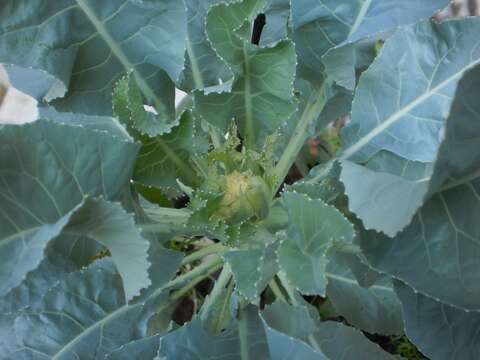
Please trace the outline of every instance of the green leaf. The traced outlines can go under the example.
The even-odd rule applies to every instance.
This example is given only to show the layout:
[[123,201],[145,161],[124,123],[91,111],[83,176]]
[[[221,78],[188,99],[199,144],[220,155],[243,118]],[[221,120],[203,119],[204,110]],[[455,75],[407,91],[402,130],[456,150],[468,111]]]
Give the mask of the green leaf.
[[0,314],[15,313],[25,308],[37,306],[40,302],[43,296],[51,287],[54,283],[64,279],[71,272],[78,270],[77,266],[72,262],[56,253],[51,252],[48,257],[44,258],[37,269],[27,274],[21,284],[9,292],[4,296],[0,297]]
[[109,249],[112,258],[122,278],[127,302],[135,296],[139,294],[141,289],[146,288],[151,284],[148,273],[148,270],[151,264],[147,259],[147,253],[149,246],[149,242],[142,237],[139,229],[136,227],[133,215],[126,213],[123,209],[120,204],[112,203],[101,200],[95,200],[87,198],[80,207],[74,210],[69,218],[68,223],[63,230],[68,233],[73,233],[83,235],[95,240]]
[[449,306],[432,298],[423,295],[415,291],[398,280],[395,284],[395,290],[402,302],[405,320],[406,334],[412,340],[422,353],[432,359],[445,360],[457,359],[466,360],[472,360],[477,359],[480,349],[480,342],[478,336],[478,330],[480,322],[480,313],[467,311],[454,307]]
[[293,83],[295,76],[296,59],[293,43],[289,41],[283,41],[272,47],[263,48],[252,44],[239,33],[242,26],[250,21],[263,6],[263,1],[246,0],[241,3],[221,4],[212,8],[207,17],[207,35],[217,53],[234,72],[234,80],[231,91],[227,93],[215,93],[205,94],[198,91],[195,95],[195,105],[205,120],[221,130],[225,131],[234,117],[242,135],[246,138],[247,145],[251,148],[262,149],[266,137],[281,127],[295,110],[296,106],[293,95]]
[[231,251],[224,254],[225,261],[229,264],[232,270],[236,285],[236,291],[250,302],[255,302],[259,297],[267,285],[278,271],[276,252],[278,245],[277,243],[264,245],[264,248],[256,249]]
[[[345,186],[345,192],[349,199],[349,209],[361,219],[366,229],[371,229],[381,231],[391,237],[395,235],[410,223],[418,208],[422,205],[429,186],[430,175],[428,170],[430,167],[422,163],[414,162],[397,157],[393,154],[384,152],[387,156],[382,160],[371,165],[363,166],[347,161],[342,162],[341,180]],[[407,177],[406,171],[410,168],[415,168],[415,173]],[[373,166],[377,167],[375,170],[369,169]],[[384,216],[387,212],[390,216]]]
[[266,326],[270,327],[270,331],[266,330],[270,348],[276,345],[276,352],[278,357],[272,357],[272,359],[324,359],[367,360],[371,359],[382,360],[391,360],[399,358],[385,352],[377,345],[371,342],[359,331],[338,322],[320,322],[316,314],[316,310],[309,305],[290,306],[280,301],[267,308],[262,314]]
[[[278,300],[270,305],[266,306],[261,315],[268,326],[277,331],[297,339],[306,339],[317,330],[317,323],[313,318],[309,310],[313,309],[306,306],[291,306],[284,302]],[[297,320],[302,319],[302,322]]]
[[403,322],[401,305],[394,292],[391,281],[388,277],[379,275],[381,277],[375,283],[368,287],[364,287],[359,284],[352,268],[358,271],[363,267],[363,273],[370,271],[366,265],[362,264],[356,255],[339,252],[336,252],[329,257],[329,262],[327,266],[327,273],[328,283],[326,292],[329,299],[338,313],[346,319],[349,323],[357,328],[372,334],[382,334],[386,335],[399,334],[403,334]]
[[123,126],[116,118],[104,116],[95,116],[72,113],[58,112],[52,107],[41,107],[39,110],[39,118],[70,126],[78,125],[88,129],[106,132],[111,135],[128,141],[132,141],[132,137],[128,133]]
[[200,90],[218,86],[229,81],[234,76],[230,69],[217,55],[207,37],[206,32],[206,23],[207,13],[211,7],[219,3],[221,0],[206,0],[202,1],[194,0],[185,0],[185,4],[187,8],[187,30],[186,51],[185,68],[181,75],[180,86],[184,91]]
[[113,112],[128,129],[132,136],[140,140],[143,136],[148,137],[152,137],[170,132],[172,128],[178,125],[178,121],[176,121],[173,111],[166,117],[159,116],[145,109],[142,94],[132,73],[130,73],[118,80],[113,91]]
[[15,313],[0,315],[0,346],[3,356],[10,358],[21,356],[32,358],[72,359],[72,357],[90,359],[104,359],[108,353],[133,340],[146,336],[148,331],[148,321],[165,298],[165,294],[158,294],[147,303],[126,304],[121,278],[110,259],[104,259],[92,265],[84,271],[74,272],[62,280],[53,282],[49,291],[36,303]]
[[421,19],[428,18],[436,11],[448,5],[449,0],[420,1],[407,0],[400,3],[394,0],[369,0],[340,2],[333,0],[302,0],[292,2],[292,14],[293,38],[296,44],[299,64],[299,75],[303,78],[319,85],[327,74],[340,85],[352,90],[355,83],[355,66],[361,55],[356,53],[358,44],[351,44],[364,38],[371,37],[379,33],[384,33],[401,25],[411,24]]
[[258,311],[254,306],[250,306],[240,311],[238,320],[234,321],[226,330],[219,334],[210,334],[203,326],[202,322],[196,319],[184,326],[165,336],[160,339],[160,348],[158,354],[158,358],[169,360],[179,359],[190,360],[208,360],[220,357],[227,360],[247,359],[270,360],[262,323],[258,315]]
[[345,325],[339,322],[328,321],[320,324],[319,329],[314,336],[323,352],[332,360],[340,358],[346,360],[399,360],[404,358],[393,355],[383,350],[379,345],[372,342],[365,337],[363,333],[356,329]]
[[124,345],[108,354],[105,359],[108,360],[120,360],[143,359],[154,359],[158,351],[159,345],[159,334],[154,336],[148,337],[132,341],[125,345]]
[[183,67],[184,43],[186,32],[186,17],[184,3],[174,0],[154,1],[114,0],[106,2],[87,0],[62,0],[53,2],[45,0],[24,1],[8,0],[4,5],[0,20],[0,62],[11,64],[21,68],[28,68],[35,81],[13,81],[16,87],[43,100],[49,101],[62,96],[66,93],[66,97],[53,102],[56,107],[69,111],[105,115],[111,114],[111,96],[114,82],[127,72],[131,70],[148,104],[154,105],[158,112],[166,116],[172,113],[174,88],[172,81],[178,78]]
[[344,6],[350,8],[346,17],[349,21],[349,30],[348,35],[343,42],[328,51],[324,56],[322,60],[325,65],[327,73],[340,85],[348,89],[353,90],[355,85],[355,71],[357,60],[356,50],[359,45],[359,40],[366,38],[372,38],[400,26],[412,24],[420,20],[429,18],[436,12],[449,5],[450,0],[431,0],[427,1],[407,0],[402,1],[401,3],[395,0],[364,0]]
[[433,161],[437,153],[445,120],[458,82],[465,72],[480,62],[480,53],[478,49],[479,40],[474,34],[480,27],[480,20],[471,18],[460,21],[450,21],[442,23],[426,22],[400,29],[386,42],[380,55],[362,77],[356,92],[352,112],[352,120],[343,131],[343,150],[340,156],[342,160],[350,159],[362,163],[381,150],[387,150],[409,160],[427,162]]
[[280,360],[298,359],[307,360],[330,360],[326,356],[310,347],[305,343],[282,333],[272,328],[267,328],[266,335],[267,337],[271,359]]
[[128,76],[119,81],[115,90],[113,108],[122,123],[126,125],[129,131],[135,139],[141,142],[143,146],[137,159],[134,176],[134,180],[144,185],[162,189],[176,196],[182,193],[177,180],[180,180],[187,185],[193,185],[198,181],[197,174],[192,169],[191,160],[198,154],[208,151],[209,143],[191,111],[184,111],[176,123],[163,124],[157,123],[156,129],[162,128],[162,135],[151,137],[142,133],[153,134],[147,129],[155,124],[154,115],[144,110],[143,105],[135,95],[136,86]]
[[378,234],[366,233],[361,237],[361,246],[370,264],[382,272],[390,274],[422,293],[448,304],[471,310],[478,310],[480,298],[478,269],[480,265],[479,228],[477,216],[480,210],[480,204],[478,200],[479,184],[478,169],[480,165],[476,154],[479,146],[480,120],[480,108],[475,94],[480,88],[480,68],[477,67],[465,75],[459,86],[447,123],[445,137],[438,154],[429,188],[428,200],[418,211],[410,225],[392,240]]
[[328,260],[326,254],[328,249],[335,245],[340,246],[351,243],[354,236],[354,230],[352,225],[339,211],[320,200],[314,200],[305,195],[294,193],[286,193],[282,196],[289,216],[289,225],[287,233],[278,250],[279,266],[286,274],[290,282],[303,293],[311,295],[318,294],[324,295],[327,283],[326,274],[326,267]]
[[[19,284],[27,273],[37,267],[42,259],[47,244],[61,234],[76,212],[81,210],[84,197],[102,196],[106,199],[118,200],[128,186],[133,167],[133,162],[138,150],[137,145],[96,131],[91,131],[79,126],[68,126],[40,120],[34,123],[20,126],[5,126],[0,129],[0,162],[3,166],[0,170],[0,196],[2,200],[0,204],[0,244],[2,256],[2,278],[1,295]],[[116,166],[121,160],[123,167]],[[75,242],[71,242],[71,247],[75,247]]]

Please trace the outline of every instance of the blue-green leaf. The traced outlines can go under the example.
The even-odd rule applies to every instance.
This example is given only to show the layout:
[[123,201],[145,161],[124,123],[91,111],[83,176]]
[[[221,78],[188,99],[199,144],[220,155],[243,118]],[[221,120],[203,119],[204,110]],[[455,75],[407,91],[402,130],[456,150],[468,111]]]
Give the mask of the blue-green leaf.
[[370,270],[366,265],[362,264],[360,260],[356,255],[339,252],[336,252],[329,257],[326,275],[328,279],[327,292],[327,296],[340,316],[343,316],[349,323],[357,328],[372,334],[382,334],[387,335],[403,333],[403,322],[401,305],[394,292],[391,280],[386,276],[380,276],[371,286],[365,287],[361,286],[358,281],[354,272],[362,271],[363,275]]
[[480,88],[480,67],[476,68],[466,74],[459,87],[447,123],[445,137],[436,160],[427,198],[424,205],[419,209],[410,225],[392,240],[373,232],[362,234],[361,245],[371,265],[382,272],[388,273],[420,292],[440,300],[444,303],[471,310],[479,310],[480,292],[477,285],[480,280],[478,269],[480,265],[479,227],[477,219],[480,211],[479,192],[478,158],[477,154],[480,130],[479,104],[475,95]]
[[197,108],[205,120],[214,126],[225,131],[231,123],[232,117],[236,121],[241,133],[246,139],[246,144],[251,148],[262,149],[267,136],[279,129],[295,110],[296,106],[293,95],[293,83],[295,75],[296,58],[293,43],[289,41],[283,41],[272,47],[259,47],[250,43],[250,39],[246,39],[241,35],[242,26],[249,23],[256,14],[264,6],[263,1],[245,0],[241,3],[223,4],[217,5],[211,9],[207,17],[207,34],[216,52],[234,72],[234,81],[230,92],[205,94],[200,92],[196,92],[195,103]]
[[348,36],[344,40],[344,41],[328,51],[324,56],[322,60],[325,65],[327,74],[331,77],[340,85],[352,90],[355,85],[355,70],[357,62],[357,50],[360,45],[359,40],[366,38],[371,38],[377,36],[385,36],[385,33],[399,26],[415,23],[420,20],[427,19],[435,13],[448,5],[450,0],[404,0],[401,2],[394,0],[366,0],[343,5],[346,7],[349,5],[351,10],[349,19],[355,19],[349,26]]
[[[0,170],[0,196],[2,200],[0,204],[0,246],[3,250],[1,295],[19,284],[27,273],[38,266],[50,241],[58,237],[74,219],[77,213],[83,211],[85,197],[103,196],[107,200],[118,200],[128,186],[138,148],[137,144],[96,131],[88,130],[79,126],[67,126],[46,121],[37,121],[36,123],[19,126],[5,126],[0,129],[0,162],[3,166]],[[123,167],[117,167],[118,161],[122,161]],[[71,242],[70,247],[74,247],[76,242]],[[144,246],[139,242],[139,247]]]
[[317,199],[312,199],[305,195],[294,193],[286,193],[282,196],[289,216],[289,226],[286,234],[278,250],[279,266],[285,273],[290,282],[304,294],[325,294],[325,288],[327,284],[326,273],[326,267],[328,260],[326,254],[328,249],[335,245],[341,246],[352,242],[354,235],[353,225],[335,208]]
[[218,358],[229,360],[235,360],[239,359],[246,360],[270,360],[262,323],[258,315],[258,311],[254,306],[250,306],[239,311],[239,318],[230,325],[224,332],[215,335],[208,332],[203,326],[202,322],[197,319],[167,335],[160,339],[160,348],[158,354],[159,359],[172,360],[182,359],[187,360],[208,360]]
[[278,245],[277,243],[264,245],[264,248],[247,250],[240,250],[227,252],[224,256],[227,263],[230,264],[236,284],[236,288],[240,295],[252,302],[256,301],[269,282],[278,271],[276,252]]
[[[349,209],[355,213],[362,221],[365,228],[384,232],[387,235],[393,237],[410,223],[418,208],[422,205],[428,190],[431,173],[431,165],[407,160],[386,152],[380,152],[365,167],[346,160],[342,164],[341,180],[345,186],[345,192],[349,199]],[[389,213],[389,217],[384,217],[385,213]],[[394,208],[390,206],[396,204]]]
[[405,320],[406,333],[422,353],[432,359],[445,360],[476,360],[480,351],[480,340],[478,331],[480,324],[480,313],[467,311],[450,306],[415,291],[398,280],[395,284],[395,290],[402,302]]
[[366,161],[381,150],[387,150],[407,159],[415,161],[430,162],[434,160],[441,140],[441,134],[458,82],[464,73],[480,62],[479,39],[474,35],[480,28],[480,20],[473,18],[460,21],[456,20],[442,23],[426,22],[400,29],[386,42],[380,55],[362,77],[356,92],[352,112],[352,120],[343,131],[343,148],[341,156],[342,160]]
[[158,112],[167,116],[173,109],[173,81],[178,78],[183,67],[184,43],[186,32],[186,14],[183,2],[174,0],[158,1],[115,0],[109,1],[75,0],[61,0],[53,2],[46,0],[7,0],[4,4],[0,19],[0,62],[15,65],[18,74],[18,68],[28,68],[35,81],[15,81],[16,76],[11,77],[15,86],[46,101],[66,96],[54,102],[56,106],[65,110],[92,114],[111,115],[111,96],[114,82],[127,72],[132,71],[147,102],[155,106]]
[[201,90],[217,86],[227,82],[234,76],[229,68],[217,55],[207,37],[206,30],[206,20],[207,14],[211,7],[219,3],[221,0],[206,0],[202,1],[196,0],[185,0],[185,4],[187,8],[187,30],[186,51],[185,68],[181,75],[180,86],[183,90],[190,91],[196,89]]
[[58,281],[53,282],[50,289],[37,301],[15,313],[4,314],[0,315],[0,345],[3,357],[7,359],[22,358],[46,358],[67,360],[73,358],[104,359],[107,354],[123,345],[147,335],[149,328],[148,321],[164,300],[166,294],[159,294],[153,297],[146,303],[126,304],[121,278],[110,259],[104,259],[92,265],[86,270],[73,273]]

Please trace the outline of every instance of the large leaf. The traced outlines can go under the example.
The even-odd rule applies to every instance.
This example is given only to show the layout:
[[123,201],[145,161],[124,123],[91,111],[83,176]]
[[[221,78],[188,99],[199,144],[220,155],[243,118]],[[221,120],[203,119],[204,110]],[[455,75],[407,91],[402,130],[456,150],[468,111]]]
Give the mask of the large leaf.
[[[72,127],[45,121],[20,126],[6,126],[0,129],[0,162],[3,166],[0,170],[1,187],[0,220],[0,243],[2,258],[2,295],[19,284],[25,275],[39,265],[46,247],[51,240],[59,236],[77,211],[81,211],[83,198],[87,196],[102,196],[107,199],[115,200],[120,198],[128,185],[132,172],[134,159],[138,150],[138,146],[130,142],[78,126]],[[117,166],[119,160],[123,163],[122,167]],[[70,248],[76,246],[72,241]]]
[[[55,102],[56,106],[71,111],[95,114],[111,114],[111,94],[115,81],[128,71],[132,71],[147,102],[155,106],[158,112],[167,117],[173,116],[173,84],[166,74],[175,81],[183,68],[184,42],[186,31],[186,16],[183,2],[174,0],[154,1],[114,0],[110,1],[70,0],[51,1],[45,0],[7,0],[3,5],[0,20],[0,62],[14,65],[11,79],[16,87],[47,101],[66,95],[64,99]],[[28,73],[19,71],[18,67],[30,69]],[[25,75],[29,75],[34,81],[28,81]]]
[[242,36],[243,24],[250,22],[263,5],[264,1],[246,0],[240,3],[221,4],[212,8],[207,17],[207,31],[208,37],[217,53],[234,72],[235,77],[231,93],[214,93],[206,94],[198,92],[195,97],[196,106],[206,121],[225,131],[234,117],[241,133],[246,139],[246,144],[251,148],[261,149],[267,136],[271,134],[283,124],[295,110],[296,106],[293,97],[293,83],[295,75],[296,56],[293,44],[289,41],[282,41],[274,47],[258,47]]
[[299,76],[317,85],[321,83],[327,75],[336,81],[340,85],[353,89],[355,82],[355,68],[357,64],[361,68],[363,46],[367,45],[370,51],[374,44],[369,40],[366,44],[350,45],[350,43],[373,35],[379,32],[385,32],[400,25],[410,24],[427,17],[448,4],[449,0],[424,0],[420,1],[410,0],[400,2],[393,0],[340,1],[332,0],[300,0],[292,2],[292,15],[293,37],[298,55],[299,71]]
[[337,252],[330,256],[326,275],[328,279],[327,292],[327,296],[335,308],[338,313],[346,319],[348,323],[362,330],[372,334],[383,334],[387,335],[403,333],[403,323],[401,305],[394,292],[391,280],[385,276],[381,276],[370,287],[364,287],[360,285],[352,268],[356,271],[362,270],[363,273],[370,271],[367,266],[361,263],[359,258],[355,255],[345,253]]
[[354,233],[352,224],[336,209],[320,200],[312,199],[305,195],[296,193],[284,193],[283,198],[289,217],[289,225],[287,233],[278,250],[279,268],[285,272],[290,282],[304,294],[325,294],[325,288],[327,283],[326,274],[326,267],[328,260],[326,254],[328,249],[337,244],[348,244],[353,241]]
[[323,352],[332,360],[340,358],[347,360],[399,360],[404,358],[393,355],[385,351],[376,344],[367,339],[362,332],[354,328],[345,325],[339,322],[333,322],[329,321],[320,324],[319,328],[315,336],[315,338]]
[[108,133],[113,136],[124,139],[128,141],[132,141],[132,138],[121,123],[117,119],[106,116],[96,116],[73,113],[58,112],[52,107],[39,107],[39,118],[70,126],[74,125],[78,125],[88,129],[103,131]]
[[352,112],[352,120],[343,131],[343,148],[341,159],[352,159],[356,161],[365,161],[381,150],[388,150],[409,160],[428,162],[434,161],[441,139],[441,133],[458,81],[465,72],[480,62],[479,38],[474,35],[480,28],[480,20],[473,18],[460,21],[450,21],[439,24],[434,22],[423,22],[416,25],[400,29],[386,42],[380,55],[361,79],[355,95]]
[[276,352],[278,357],[272,357],[272,359],[316,359],[321,360],[325,359],[334,360],[338,359],[353,360],[392,360],[398,358],[383,351],[379,346],[369,341],[360,331],[337,322],[320,322],[316,314],[316,310],[308,305],[301,305],[291,306],[282,302],[278,302],[266,308],[262,315],[266,325],[269,344],[278,346]]
[[412,340],[422,353],[432,359],[445,360],[472,360],[477,359],[480,352],[480,336],[478,330],[480,326],[480,313],[467,311],[446,305],[432,298],[422,295],[400,282],[396,282],[395,290],[402,302],[405,319],[406,334]]
[[146,336],[149,330],[149,320],[166,296],[160,292],[146,303],[126,304],[121,278],[110,259],[104,259],[90,266],[87,270],[73,273],[61,280],[52,282],[50,290],[39,299],[35,299],[28,307],[14,313],[0,315],[0,345],[3,359],[31,358],[68,359],[74,358],[89,359],[104,359],[105,355],[123,345]]
[[416,214],[411,224],[393,239],[372,233],[363,234],[361,244],[369,262],[376,268],[402,280],[419,292],[429,295],[446,303],[467,309],[478,310],[480,299],[479,281],[480,251],[479,240],[480,228],[477,220],[480,210],[478,169],[480,165],[477,154],[480,141],[480,108],[475,94],[480,90],[480,67],[476,68],[465,75],[460,85],[447,122],[445,139],[441,146],[435,165],[429,189],[429,198]]
[[[344,8],[348,8],[348,12],[344,10],[346,17],[349,21],[347,28],[349,29],[348,34],[344,41],[328,51],[323,58],[327,73],[331,77],[340,85],[352,90],[355,85],[355,69],[357,62],[357,54],[356,52],[359,40],[367,37],[371,38],[380,33],[384,33],[399,26],[403,25],[412,24],[422,19],[427,19],[437,11],[445,7],[449,4],[450,0],[404,0],[401,2],[394,0],[368,0],[364,1],[352,2],[348,4],[342,4]],[[339,23],[338,27],[342,29],[344,24]],[[334,13],[331,18],[334,19]]]
[[239,311],[239,318],[230,325],[224,332],[214,335],[209,333],[203,326],[202,322],[197,319],[169,334],[160,339],[160,348],[158,353],[159,359],[172,360],[180,359],[189,360],[208,360],[218,358],[229,360],[235,360],[239,359],[250,360],[268,360],[270,359],[262,322],[258,316],[258,311],[254,306],[250,306],[245,309]]
[[110,360],[122,360],[143,359],[147,360],[154,359],[158,352],[159,346],[159,335],[156,335],[132,341],[122,346],[108,354],[105,359]]

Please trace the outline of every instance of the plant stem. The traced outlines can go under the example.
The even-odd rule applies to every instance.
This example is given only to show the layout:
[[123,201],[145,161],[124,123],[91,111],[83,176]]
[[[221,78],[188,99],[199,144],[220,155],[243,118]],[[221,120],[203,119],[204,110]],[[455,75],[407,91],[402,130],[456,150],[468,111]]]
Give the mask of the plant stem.
[[276,298],[281,300],[286,303],[288,302],[282,291],[275,278],[269,283],[269,286]]
[[218,129],[212,125],[210,124],[208,124],[208,129],[211,140],[214,147],[215,148],[217,149],[221,147],[222,143],[221,138],[221,136]]
[[[170,296],[167,302],[161,306],[157,311],[157,313],[160,313],[169,307],[181,298],[195,287],[199,283],[210,276],[221,268],[222,264],[217,264],[210,268],[204,273],[196,277],[190,282],[179,290],[173,292]],[[199,268],[196,269],[185,275],[187,275],[193,272]],[[176,280],[179,278],[175,279]]]
[[223,260],[218,256],[203,263],[191,271],[172,280],[161,288],[163,289],[176,287],[181,286],[186,283],[190,281],[195,281],[197,277],[205,278],[204,274],[209,273],[214,268],[218,270],[223,264]]
[[245,136],[247,144],[250,148],[254,148],[256,141],[255,136],[255,132],[253,114],[252,94],[250,72],[250,67],[249,56],[247,53],[247,44],[245,43],[243,48],[244,62],[244,77],[245,81],[244,86],[244,92],[245,120]]
[[157,233],[175,231],[179,229],[183,229],[186,225],[191,214],[191,211],[187,209],[178,209],[162,207],[151,209],[144,209],[146,213],[154,222],[150,223],[140,224],[142,231],[146,232]]
[[317,93],[312,94],[303,112],[292,136],[280,159],[275,168],[274,173],[276,180],[276,184],[272,196],[274,196],[283,182],[293,164],[306,141],[308,137],[308,129],[320,115],[327,101],[326,91],[331,84],[330,80],[326,79]]
[[231,248],[227,247],[220,243],[214,243],[216,244],[209,245],[198,250],[190,254],[183,259],[182,264],[183,265],[185,265],[191,263],[204,257],[212,254],[216,254],[223,253],[231,249]]
[[[283,272],[279,272],[278,276],[282,285],[288,294],[291,304],[295,306],[301,305],[299,301],[297,300],[296,295],[296,291],[290,284],[290,283]],[[317,351],[321,353],[322,353],[321,347],[319,345],[314,335],[310,334],[307,338],[309,344]]]
[[278,278],[279,278],[281,284],[287,293],[289,298],[292,305],[299,305],[299,303],[296,297],[296,290],[293,288],[283,272],[279,272],[278,274]]
[[[228,284],[232,277],[232,273],[230,267],[227,265],[225,265],[222,270],[218,278],[215,283],[214,288],[206,299],[201,309],[201,314],[208,315],[210,312],[212,307],[216,302],[227,284]],[[214,331],[217,332],[221,330],[217,328],[220,324],[216,324]],[[219,319],[219,323],[221,323],[221,318],[223,317],[222,313]],[[225,301],[229,301],[226,298]]]

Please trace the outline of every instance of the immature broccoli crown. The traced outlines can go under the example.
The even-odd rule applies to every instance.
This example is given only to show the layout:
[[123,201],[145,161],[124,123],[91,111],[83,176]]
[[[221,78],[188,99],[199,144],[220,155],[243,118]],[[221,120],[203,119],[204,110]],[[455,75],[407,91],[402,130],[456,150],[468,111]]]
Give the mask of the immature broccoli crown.
[[216,215],[223,218],[230,223],[238,223],[253,218],[258,220],[264,218],[268,215],[270,190],[266,182],[260,176],[254,175],[251,171],[241,172],[235,170],[229,174],[224,176],[221,182],[221,190],[223,195],[218,209]]

